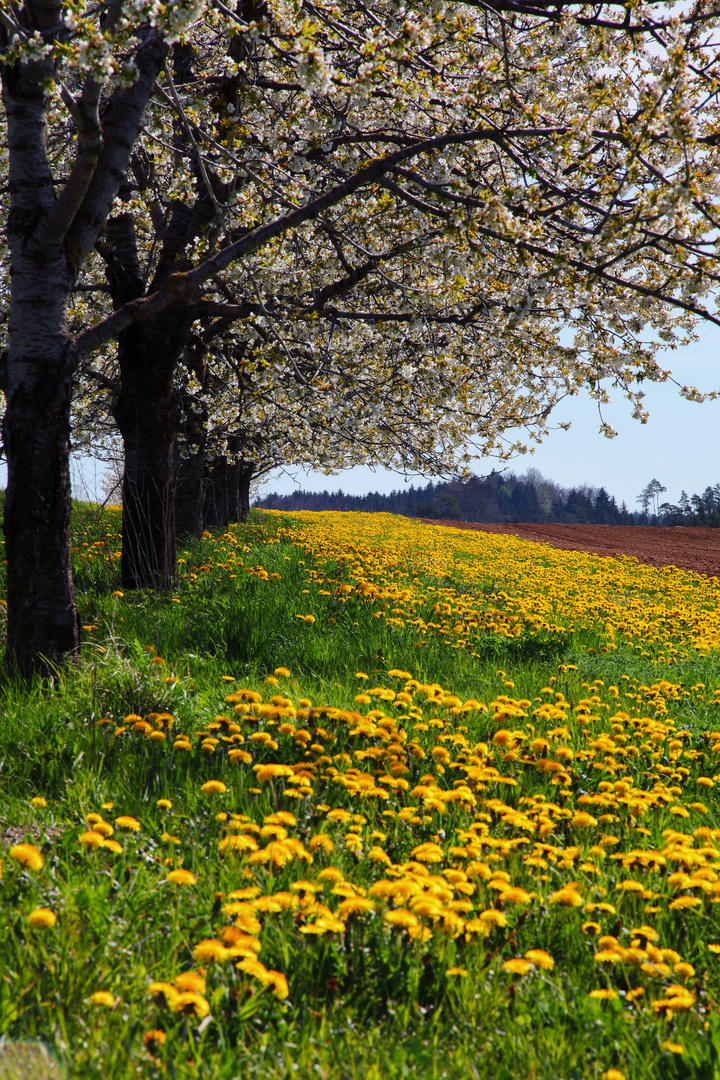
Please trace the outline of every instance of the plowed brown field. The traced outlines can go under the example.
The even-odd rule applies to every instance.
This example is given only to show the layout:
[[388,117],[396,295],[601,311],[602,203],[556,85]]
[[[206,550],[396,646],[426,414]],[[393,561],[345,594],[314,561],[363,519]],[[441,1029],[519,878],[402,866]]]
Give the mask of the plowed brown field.
[[669,527],[514,523],[492,524],[423,519],[428,524],[470,530],[512,534],[527,540],[546,543],[558,548],[590,552],[602,556],[628,555],[653,566],[671,565],[709,575],[720,576],[720,529],[693,527]]

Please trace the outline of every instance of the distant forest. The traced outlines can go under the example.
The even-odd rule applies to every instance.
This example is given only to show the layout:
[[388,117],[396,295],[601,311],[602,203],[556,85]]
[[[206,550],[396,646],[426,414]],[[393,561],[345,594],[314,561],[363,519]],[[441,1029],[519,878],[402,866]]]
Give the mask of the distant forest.
[[[387,495],[374,492],[361,496],[326,491],[314,492],[299,490],[289,495],[266,494],[255,503],[257,507],[281,510],[388,512],[414,517],[490,523],[535,522],[575,524],[720,526],[720,483],[699,495],[688,496],[683,492],[678,506],[663,502],[657,508],[657,513],[650,513],[648,502],[641,493],[638,500],[646,509],[631,512],[624,503],[620,506],[604,487],[597,488],[587,485],[565,488],[545,478],[536,469],[518,477],[515,473],[495,472],[483,478],[473,476],[466,481],[432,482],[422,487],[411,486]],[[657,490],[665,491],[656,480]]]

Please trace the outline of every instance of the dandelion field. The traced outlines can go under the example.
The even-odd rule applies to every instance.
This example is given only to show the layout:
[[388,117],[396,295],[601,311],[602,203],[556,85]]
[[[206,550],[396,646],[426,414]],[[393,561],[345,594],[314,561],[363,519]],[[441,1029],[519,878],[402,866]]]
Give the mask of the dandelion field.
[[720,581],[687,572],[559,550],[505,536],[442,529],[387,515],[255,513],[250,522],[187,546],[173,592],[123,595],[117,584],[119,513],[78,506],[75,527],[75,572],[84,627],[83,655],[49,687],[4,684],[0,690],[0,1076],[101,1078],[469,1077],[619,1080],[720,1077]]

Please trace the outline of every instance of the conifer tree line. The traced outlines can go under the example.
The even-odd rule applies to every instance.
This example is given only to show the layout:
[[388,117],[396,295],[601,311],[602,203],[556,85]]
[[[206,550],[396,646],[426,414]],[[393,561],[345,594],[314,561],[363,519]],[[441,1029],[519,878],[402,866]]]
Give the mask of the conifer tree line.
[[342,492],[311,492],[300,489],[286,496],[268,492],[254,502],[256,507],[276,510],[345,511],[372,513],[382,512],[429,519],[486,523],[509,523],[513,522],[627,526],[640,525],[678,526],[720,528],[720,484],[706,487],[702,493],[689,496],[683,490],[677,505],[666,502],[659,503],[655,513],[646,496],[647,488],[636,500],[641,505],[641,510],[629,510],[625,502],[620,503],[601,486],[583,485],[567,488],[546,478],[537,469],[531,469],[521,476],[509,471],[496,471],[485,477],[473,476],[465,480],[434,482],[418,487],[412,486],[386,494],[371,492],[365,495],[353,495]]
[[648,520],[647,516],[629,511],[625,505],[620,506],[605,489],[584,485],[567,489],[545,478],[536,470],[529,470],[523,477],[511,472],[495,472],[483,478],[474,476],[462,481],[432,482],[419,488],[413,485],[386,495],[373,492],[363,496],[348,495],[340,491],[335,493],[298,491],[284,497],[269,492],[256,502],[257,507],[281,510],[333,510],[395,513],[413,517],[486,523],[520,522],[629,525]]
[[[566,396],[587,392],[602,406],[612,391],[624,395],[640,421],[645,380],[667,380],[658,349],[682,340],[699,318],[720,324],[716,301],[720,115],[717,78],[720,4],[565,0],[331,0],[21,0],[0,4],[0,153],[7,178],[0,193],[7,242],[0,277],[0,387],[4,396],[3,442],[9,470],[3,522],[7,563],[7,666],[25,673],[46,669],[77,650],[79,641],[70,559],[69,446],[96,452],[121,441],[123,454],[123,586],[164,588],[174,580],[176,531],[243,516],[251,474],[279,464],[331,469],[361,463],[448,476],[467,474],[476,453],[506,458],[544,435],[554,406]],[[699,389],[678,384],[686,398],[702,399]]]

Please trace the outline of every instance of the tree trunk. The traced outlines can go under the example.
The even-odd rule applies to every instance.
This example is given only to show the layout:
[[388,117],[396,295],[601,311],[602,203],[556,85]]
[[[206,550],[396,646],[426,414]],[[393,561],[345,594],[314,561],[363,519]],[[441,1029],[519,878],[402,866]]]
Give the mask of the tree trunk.
[[253,461],[240,461],[239,466],[238,503],[238,514],[236,520],[241,523],[246,521],[250,510],[250,486],[255,470],[257,464]]
[[[67,302],[72,276],[64,248],[36,240],[39,223],[47,222],[56,202],[46,152],[46,101],[44,85],[49,73],[43,60],[6,66],[2,73],[10,164],[8,181],[11,203],[6,229],[11,254],[9,348],[3,359],[0,380],[7,404],[2,431],[9,470],[3,524],[6,545],[8,622],[5,664],[9,671],[28,675],[37,670],[45,673],[78,647],[79,638],[70,560],[70,529],[69,422],[72,376],[68,355]],[[44,30],[59,17],[59,5],[38,5],[38,30]]]
[[232,467],[223,455],[214,459],[211,465],[206,468],[206,474],[204,523],[206,528],[225,527],[230,524],[230,502],[229,483],[232,477]]
[[[196,308],[186,303],[166,308],[161,314],[134,324],[118,336],[120,390],[114,415],[124,442],[125,470],[123,481],[122,578],[124,588],[168,587],[175,574],[175,480],[176,444],[180,420],[180,405],[174,391],[174,375],[196,315]],[[106,269],[116,307],[146,292],[139,266],[134,226],[128,213],[110,220],[105,231],[114,255]],[[181,264],[180,255],[208,218],[204,199],[193,208],[176,206],[166,235],[156,274],[147,291],[151,293]]]
[[240,491],[239,487],[241,466],[239,461],[229,461],[227,465],[226,483],[227,497],[227,508],[228,524],[240,521]]
[[5,666],[9,671],[26,675],[36,670],[46,673],[80,645],[72,579],[70,537],[71,499],[69,460],[69,429],[72,378],[66,364],[65,305],[66,291],[60,287],[52,267],[23,266],[27,259],[13,259],[11,341],[3,381],[7,404],[3,427],[8,473],[3,525],[6,543],[8,624]]
[[121,376],[121,388],[116,407],[116,419],[124,443],[125,465],[123,480],[122,561],[122,583],[125,588],[162,588],[168,586],[175,573],[175,529],[173,468],[177,427],[177,409],[173,388],[173,372],[177,356],[175,340],[168,341],[166,318],[156,320],[150,319],[130,327],[119,339],[119,360]]
[[[43,42],[43,48],[31,50],[2,65],[2,90],[7,122],[8,175],[5,182],[10,201],[6,233],[11,257],[9,347],[0,362],[0,383],[7,400],[3,431],[8,464],[8,483],[4,513],[8,592],[7,669],[25,674],[48,671],[79,646],[79,636],[71,571],[70,526],[69,420],[75,357],[67,325],[67,302],[75,278],[96,241],[126,171],[129,155],[139,132],[144,109],[168,47],[151,31],[134,55],[137,76],[130,86],[117,88],[105,105],[100,126],[101,85],[87,72],[72,118],[77,126],[77,145],[69,133],[72,164],[66,177],[53,176],[47,147],[49,90],[57,76],[52,46],[63,23],[63,3],[59,0],[13,5],[12,19],[0,21],[0,55],[6,55],[15,17],[29,36]],[[69,163],[58,162],[53,147],[53,162],[64,171]]]
[[190,457],[178,460],[175,471],[175,523],[177,535],[189,534],[199,538],[204,528],[204,512],[205,480],[204,476],[205,454],[202,449]]

